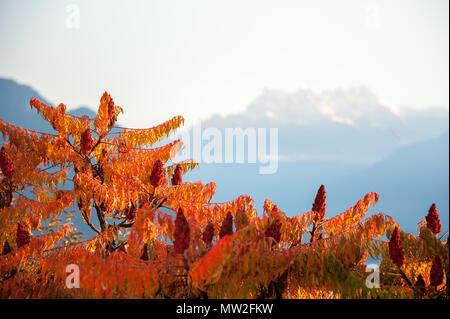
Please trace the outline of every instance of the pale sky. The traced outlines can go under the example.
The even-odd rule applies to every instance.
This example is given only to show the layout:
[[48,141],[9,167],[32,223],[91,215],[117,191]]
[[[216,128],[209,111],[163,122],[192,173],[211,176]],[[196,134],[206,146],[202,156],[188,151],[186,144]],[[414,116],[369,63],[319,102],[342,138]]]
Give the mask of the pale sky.
[[449,107],[449,0],[397,0],[393,1],[335,0],[304,1],[224,0],[99,1],[62,0],[46,1],[0,0],[0,77],[12,78],[21,83],[31,85],[53,103],[63,102],[70,108],[85,104],[96,110],[102,92],[106,89],[125,111],[119,121],[133,127],[150,127],[181,113],[189,122],[206,118],[215,113],[227,114],[241,111],[266,88],[291,92],[301,88],[322,90],[365,85],[386,103],[396,106],[418,108],[432,106]]

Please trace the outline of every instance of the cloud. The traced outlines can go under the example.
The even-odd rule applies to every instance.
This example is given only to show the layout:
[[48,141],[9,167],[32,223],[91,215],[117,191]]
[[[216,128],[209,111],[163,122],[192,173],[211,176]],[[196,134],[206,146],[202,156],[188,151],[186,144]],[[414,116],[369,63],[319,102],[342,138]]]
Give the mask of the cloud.
[[333,122],[337,123],[344,124],[351,126],[354,124],[354,120],[350,118],[348,118],[342,117],[337,115],[334,109],[330,106],[320,106],[319,109],[321,113],[321,114],[328,118]]

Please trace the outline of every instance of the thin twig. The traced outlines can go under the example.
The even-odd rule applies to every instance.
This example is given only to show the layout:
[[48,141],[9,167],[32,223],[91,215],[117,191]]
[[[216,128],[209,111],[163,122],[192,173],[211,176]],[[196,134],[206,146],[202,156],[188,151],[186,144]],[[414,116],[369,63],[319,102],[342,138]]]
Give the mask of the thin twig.
[[439,237],[439,241],[446,235],[448,235],[446,234],[450,231],[448,229],[444,234]]
[[101,231],[96,228],[87,218],[87,215],[85,211],[84,210],[81,214],[83,219],[87,225],[91,227],[93,230],[99,234],[101,234]]
[[413,287],[413,284],[412,283],[406,275],[400,268],[400,267],[397,266],[399,272],[403,278],[408,284],[411,287]]

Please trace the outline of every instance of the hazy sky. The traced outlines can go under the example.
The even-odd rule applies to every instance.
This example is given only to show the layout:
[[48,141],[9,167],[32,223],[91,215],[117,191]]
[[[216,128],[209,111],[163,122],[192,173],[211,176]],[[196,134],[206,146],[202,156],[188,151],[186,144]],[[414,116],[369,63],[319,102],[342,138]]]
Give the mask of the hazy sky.
[[88,105],[96,109],[102,92],[107,89],[118,104],[125,108],[125,113],[121,118],[123,122],[138,127],[149,127],[178,114],[184,115],[188,122],[217,113],[227,114],[241,111],[266,88],[293,91],[303,87],[319,90],[366,85],[386,103],[399,106],[421,107],[449,105],[449,0],[410,0],[380,1],[348,0],[312,1],[214,0],[108,1],[44,1],[0,0],[0,77],[10,77],[22,83],[31,85],[52,102],[63,102],[70,108],[81,105]]

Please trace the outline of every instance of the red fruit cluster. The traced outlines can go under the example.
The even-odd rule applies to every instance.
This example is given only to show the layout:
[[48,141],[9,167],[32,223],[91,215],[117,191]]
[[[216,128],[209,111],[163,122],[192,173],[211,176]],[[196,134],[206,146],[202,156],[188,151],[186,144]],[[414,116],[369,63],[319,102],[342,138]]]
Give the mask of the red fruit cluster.
[[181,208],[179,208],[176,217],[175,223],[174,244],[175,251],[177,254],[181,254],[189,247],[190,239],[190,231],[189,224]]
[[326,212],[326,197],[325,186],[321,185],[316,195],[315,200],[312,207],[312,211],[316,212],[319,220],[323,220],[325,216]]
[[159,158],[155,163],[152,170],[150,178],[150,181],[152,186],[156,187],[160,186],[163,182],[164,178],[164,170],[162,161]]
[[223,238],[225,236],[234,234],[233,233],[233,217],[231,213],[232,212],[228,212],[224,220],[223,220],[219,234],[219,238]]
[[207,244],[211,244],[214,236],[214,224],[211,222],[209,222],[204,231],[202,237],[203,241]]
[[27,227],[22,224],[18,223],[17,231],[16,236],[16,240],[17,248],[19,248],[28,244],[29,242],[30,244],[30,235],[28,230]]
[[435,203],[433,203],[430,208],[426,217],[427,227],[428,228],[435,234],[439,234],[441,231],[441,227],[439,215],[437,211]]
[[6,178],[11,178],[13,175],[15,170],[14,169],[14,165],[11,159],[7,153],[4,146],[3,145],[0,151],[0,168],[3,174]]
[[115,111],[114,102],[112,98],[110,98],[110,100],[108,104],[108,119],[111,120],[114,116]]
[[281,234],[281,223],[278,221],[274,221],[268,226],[265,232],[265,237],[271,237],[278,243],[280,242]]
[[432,266],[430,272],[430,284],[435,287],[441,285],[443,281],[443,272],[441,260],[439,256],[436,256],[433,261]]
[[91,151],[94,144],[94,141],[93,141],[90,129],[86,129],[82,135],[81,136],[81,153],[88,156]]
[[389,242],[389,251],[390,257],[393,263],[400,267],[403,265],[404,259],[404,255],[403,250],[401,244],[400,233],[398,227],[396,227],[393,233]]
[[114,102],[114,101],[110,96],[110,95],[105,92],[104,95],[106,94],[108,99],[109,99],[108,106],[108,125],[109,127],[113,126],[117,119],[115,112],[116,108]]
[[148,249],[148,245],[149,244],[145,243],[142,250],[142,254],[140,258],[142,260],[147,261],[149,260]]
[[182,184],[182,177],[183,169],[181,165],[179,164],[177,164],[173,174],[172,179],[171,181],[173,186]]

